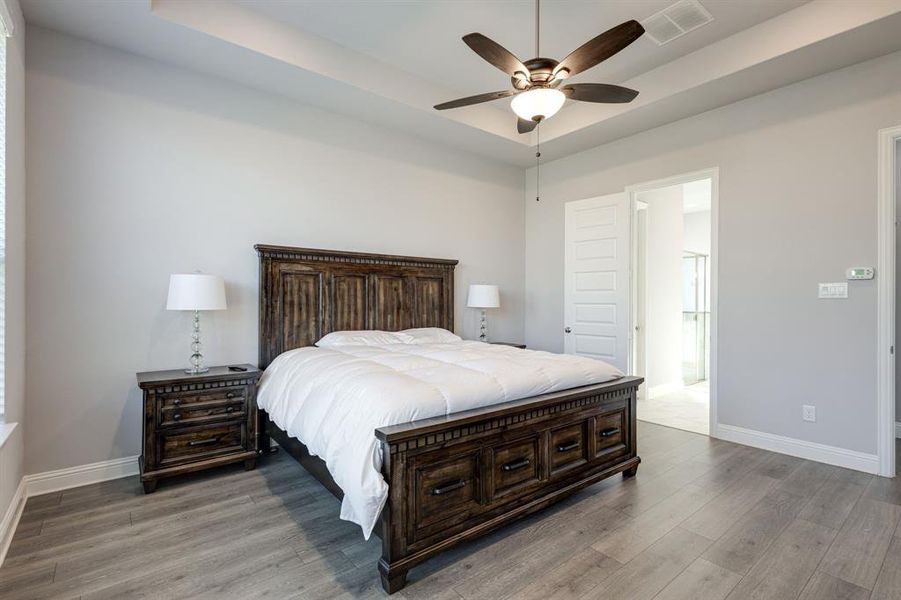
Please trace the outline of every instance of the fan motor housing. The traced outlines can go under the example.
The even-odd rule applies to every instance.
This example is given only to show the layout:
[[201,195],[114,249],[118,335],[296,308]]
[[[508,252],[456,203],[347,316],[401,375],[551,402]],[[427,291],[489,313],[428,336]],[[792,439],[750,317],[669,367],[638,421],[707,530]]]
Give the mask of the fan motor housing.
[[553,72],[559,63],[559,61],[553,59],[537,57],[529,60],[523,63],[528,69],[530,74],[529,82],[517,77],[512,77],[511,80],[514,88],[522,90],[532,86],[541,86],[548,83],[553,76]]

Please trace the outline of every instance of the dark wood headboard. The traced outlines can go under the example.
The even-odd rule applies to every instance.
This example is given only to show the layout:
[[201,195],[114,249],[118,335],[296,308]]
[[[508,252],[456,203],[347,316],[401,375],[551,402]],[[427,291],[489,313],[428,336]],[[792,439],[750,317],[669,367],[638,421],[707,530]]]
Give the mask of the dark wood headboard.
[[281,353],[295,348],[312,345],[331,331],[372,329],[394,331],[415,327],[440,327],[453,331],[454,307],[454,270],[458,260],[424,258],[262,245],[255,246],[260,258],[259,345],[259,367],[264,368]]

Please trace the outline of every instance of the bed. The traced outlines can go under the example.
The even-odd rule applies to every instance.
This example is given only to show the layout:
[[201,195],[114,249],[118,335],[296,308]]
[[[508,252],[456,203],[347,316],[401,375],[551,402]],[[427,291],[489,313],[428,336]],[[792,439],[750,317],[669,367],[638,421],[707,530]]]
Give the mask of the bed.
[[641,378],[625,377],[600,361],[463,341],[453,335],[453,280],[457,261],[257,245],[260,262],[260,367],[268,370],[260,387],[258,449],[267,450],[273,438],[342,501],[342,516],[382,538],[382,556],[378,568],[383,588],[390,594],[404,587],[409,569],[443,550],[539,510],[591,484],[619,473],[633,477],[639,464],[635,436],[636,393]]

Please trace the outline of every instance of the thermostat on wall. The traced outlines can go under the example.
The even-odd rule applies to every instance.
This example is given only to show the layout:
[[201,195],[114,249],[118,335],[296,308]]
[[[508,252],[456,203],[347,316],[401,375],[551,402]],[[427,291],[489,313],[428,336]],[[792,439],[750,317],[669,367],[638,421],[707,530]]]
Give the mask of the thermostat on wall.
[[874,267],[853,267],[846,270],[846,276],[847,280],[870,280],[874,278],[875,272]]

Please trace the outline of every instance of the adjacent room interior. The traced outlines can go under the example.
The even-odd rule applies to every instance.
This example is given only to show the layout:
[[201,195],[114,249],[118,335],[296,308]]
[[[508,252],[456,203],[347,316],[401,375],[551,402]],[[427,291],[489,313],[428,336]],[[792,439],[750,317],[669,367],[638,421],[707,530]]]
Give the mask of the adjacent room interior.
[[422,0],[0,0],[0,600],[96,598],[560,600],[896,600],[901,599],[901,371],[895,363],[901,329],[901,249],[895,230],[901,203],[901,0]]
[[711,316],[711,280],[713,260],[711,246],[712,179],[704,178],[692,181],[634,192],[634,291],[633,308],[634,372],[645,378],[644,389],[639,392],[638,416],[641,420],[709,435]]

